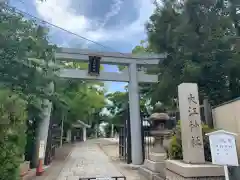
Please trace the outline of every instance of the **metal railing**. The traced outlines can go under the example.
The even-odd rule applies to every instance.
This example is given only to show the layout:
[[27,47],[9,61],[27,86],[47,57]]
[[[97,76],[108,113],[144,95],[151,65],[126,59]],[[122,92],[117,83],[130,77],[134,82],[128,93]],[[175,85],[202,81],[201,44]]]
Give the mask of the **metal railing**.
[[144,158],[145,159],[149,159],[149,157],[150,151],[153,146],[154,140],[153,136],[150,134],[150,130],[146,130],[142,133],[144,133],[144,136],[143,143],[144,144],[143,147],[144,154],[143,152]]
[[126,177],[124,176],[115,176],[111,177],[93,177],[83,178],[79,178],[79,180],[126,180]]
[[125,134],[126,129],[124,127],[120,127],[119,138],[119,156],[120,160],[126,160],[127,156],[126,141],[127,136],[126,138],[126,132]]

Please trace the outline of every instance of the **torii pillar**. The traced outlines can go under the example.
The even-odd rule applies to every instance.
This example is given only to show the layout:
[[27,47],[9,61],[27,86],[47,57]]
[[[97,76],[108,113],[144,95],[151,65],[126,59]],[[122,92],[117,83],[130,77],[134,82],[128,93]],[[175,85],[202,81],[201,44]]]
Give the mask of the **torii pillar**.
[[128,87],[129,97],[129,105],[130,117],[131,137],[131,150],[132,160],[133,164],[138,165],[142,164],[143,160],[143,156],[142,151],[143,153],[142,145],[143,141],[142,143],[141,124],[140,110],[139,93],[138,83],[137,72],[137,65],[136,63],[133,63],[129,64],[129,83]]

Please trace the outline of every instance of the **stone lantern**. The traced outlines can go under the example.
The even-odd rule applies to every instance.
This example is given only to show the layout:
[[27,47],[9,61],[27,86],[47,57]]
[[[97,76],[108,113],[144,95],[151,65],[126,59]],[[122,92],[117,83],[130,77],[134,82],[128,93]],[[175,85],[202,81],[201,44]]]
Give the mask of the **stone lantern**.
[[153,113],[149,118],[149,119],[152,123],[152,128],[150,132],[151,134],[154,138],[155,139],[153,147],[151,151],[154,153],[166,153],[164,147],[164,140],[167,140],[171,136],[172,130],[174,126],[174,121],[170,119],[170,118],[167,113]]
[[[170,138],[172,134],[172,130],[174,126],[174,122],[169,116],[167,113],[158,113],[155,111],[157,113],[154,113],[150,116],[148,120],[151,121],[151,127],[150,134],[155,138],[153,146],[150,150],[149,155],[147,159],[145,159],[144,166],[143,166],[139,168],[139,172],[141,175],[141,177],[145,177],[142,179],[154,179],[159,180],[166,179],[166,175],[165,173],[166,169],[165,164],[165,160],[167,156],[165,149],[164,150],[165,145],[170,144],[166,141],[169,136]],[[166,110],[158,108],[158,112],[163,112]]]

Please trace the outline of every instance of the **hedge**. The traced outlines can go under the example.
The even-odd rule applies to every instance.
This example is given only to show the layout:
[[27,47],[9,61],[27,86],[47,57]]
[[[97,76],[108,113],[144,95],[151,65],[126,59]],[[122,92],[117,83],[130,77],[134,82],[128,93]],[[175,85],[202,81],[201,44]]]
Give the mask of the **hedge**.
[[[177,124],[176,128],[174,129],[172,138],[171,138],[169,147],[167,151],[168,155],[169,158],[172,159],[177,160],[181,160],[183,159],[182,148],[181,130],[180,125],[180,120]],[[210,150],[209,139],[207,135],[206,137],[206,133],[212,132],[214,130],[210,128],[207,125],[203,124],[202,124],[203,142],[204,146],[205,160],[207,161],[211,161],[211,154]]]
[[26,113],[25,109],[26,105],[25,101],[24,101],[15,94],[8,90],[0,90],[0,135],[0,180],[15,180],[19,179],[20,174],[19,169],[20,163],[23,162],[24,151],[26,142],[25,132],[26,128]]

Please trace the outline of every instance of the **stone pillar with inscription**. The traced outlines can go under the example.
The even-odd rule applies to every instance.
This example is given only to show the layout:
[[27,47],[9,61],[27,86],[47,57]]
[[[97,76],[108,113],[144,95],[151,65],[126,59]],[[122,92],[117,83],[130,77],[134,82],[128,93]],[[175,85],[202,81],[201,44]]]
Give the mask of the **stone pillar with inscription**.
[[201,125],[200,108],[199,102],[198,87],[196,83],[183,83],[178,86],[178,94],[180,115],[181,125],[182,147],[183,156],[183,160],[166,160],[166,180],[173,180],[177,179],[186,180],[196,180],[194,179],[203,180],[224,180],[224,172],[223,167],[218,166],[210,164],[209,162],[205,162],[204,150],[202,129]]
[[183,83],[178,86],[179,108],[180,112],[181,128],[184,131],[181,131],[182,139],[183,161],[187,163],[203,163],[205,162],[204,153],[203,140],[201,123],[199,102],[198,89],[197,84],[191,83]]

